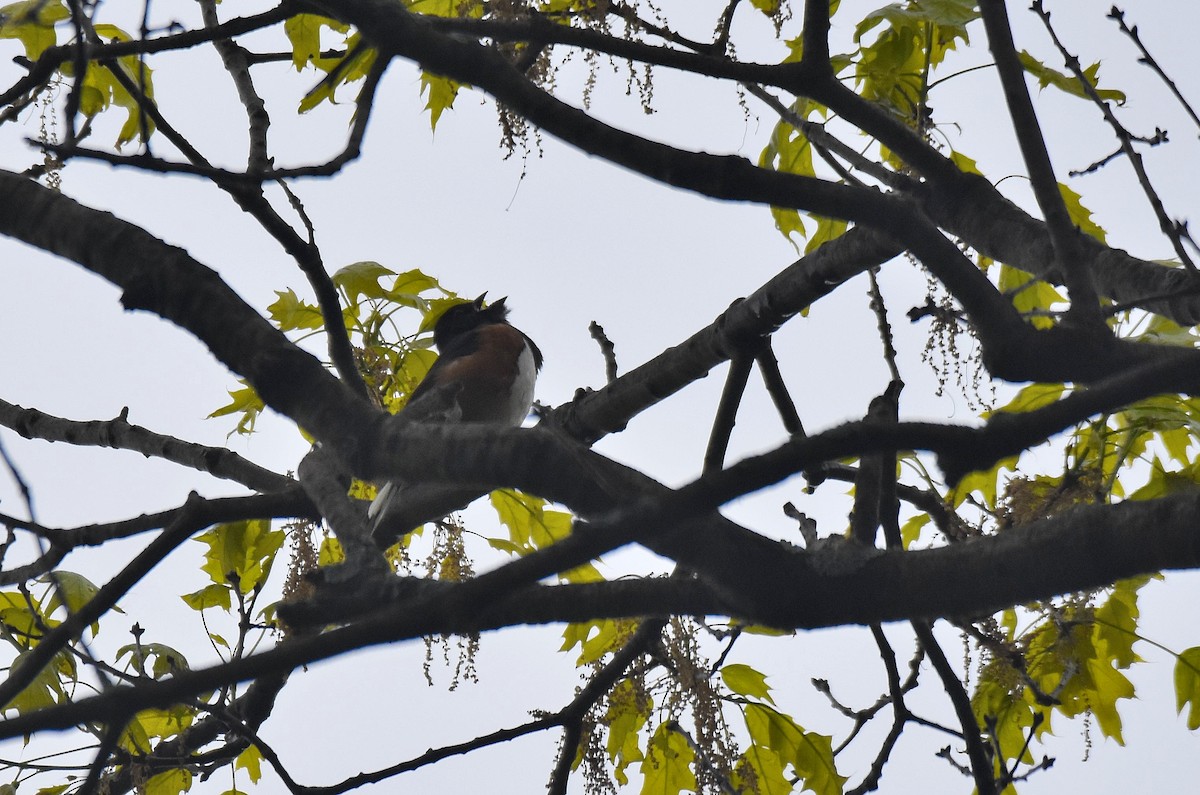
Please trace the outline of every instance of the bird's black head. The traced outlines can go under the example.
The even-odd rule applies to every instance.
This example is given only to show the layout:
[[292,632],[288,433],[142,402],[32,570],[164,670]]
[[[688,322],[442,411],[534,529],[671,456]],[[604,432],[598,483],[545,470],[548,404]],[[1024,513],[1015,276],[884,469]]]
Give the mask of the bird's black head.
[[444,351],[447,344],[459,336],[479,327],[491,324],[506,322],[508,310],[505,304],[506,298],[501,298],[484,308],[485,292],[473,301],[454,305],[447,309],[434,326],[434,341],[439,350]]

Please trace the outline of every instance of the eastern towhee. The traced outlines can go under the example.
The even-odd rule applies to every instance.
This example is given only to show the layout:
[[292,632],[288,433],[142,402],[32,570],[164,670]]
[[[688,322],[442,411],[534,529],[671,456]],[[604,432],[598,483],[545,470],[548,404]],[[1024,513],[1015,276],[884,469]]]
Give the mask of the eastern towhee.
[[[449,307],[434,326],[434,342],[440,356],[411,395],[400,415],[418,422],[477,422],[517,427],[527,417],[532,405],[535,380],[543,361],[541,352],[529,337],[508,323],[504,297],[484,308],[484,293],[475,300]],[[436,483],[409,483],[394,481],[382,486],[367,512],[376,544],[385,548],[424,522],[438,519],[461,508],[480,495],[479,490]]]

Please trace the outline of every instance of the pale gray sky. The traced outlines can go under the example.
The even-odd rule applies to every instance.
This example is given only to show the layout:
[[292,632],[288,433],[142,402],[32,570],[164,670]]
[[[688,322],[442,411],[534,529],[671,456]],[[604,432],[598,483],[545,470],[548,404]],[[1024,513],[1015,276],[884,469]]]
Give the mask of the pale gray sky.
[[[656,185],[545,138],[541,158],[502,160],[491,102],[465,92],[431,135],[413,66],[397,61],[384,81],[362,160],[335,179],[297,183],[329,268],[371,259],[397,270],[419,267],[464,294],[508,295],[514,323],[531,335],[547,355],[537,399],[559,405],[579,387],[600,385],[604,368],[586,325],[599,320],[615,343],[621,369],[629,369],[709,323],[733,298],[747,294],[796,257],[763,207],[723,204]],[[6,400],[76,419],[111,418],[128,405],[131,421],[194,441],[222,445],[232,423],[205,419],[235,382],[189,335],[155,318],[121,311],[115,289],[75,266],[0,240],[0,319],[7,341],[0,349],[0,391]],[[485,637],[478,663],[481,683],[445,693],[449,673],[435,665],[436,687],[423,684],[419,642],[358,653],[296,673],[264,732],[299,781],[322,785],[527,719],[527,710],[561,707],[579,682],[571,657],[556,654],[559,629],[520,629]],[[307,284],[287,256],[218,190],[187,177],[163,178],[76,161],[64,172],[64,192],[136,223],[214,268],[251,304],[263,309],[289,286],[307,298]],[[1124,705],[1126,749],[1118,749],[1093,726],[1093,759],[1080,767],[1085,745],[1080,725],[1056,721],[1059,738],[1046,749],[1060,764],[1022,787],[1021,793],[1171,791],[1200,775],[1196,739],[1175,716],[1170,657],[1142,643],[1146,663],[1131,674],[1142,698]],[[40,521],[53,526],[116,519],[178,505],[192,488],[207,496],[236,493],[237,487],[132,454],[34,443],[1,429],[0,436],[33,489]],[[861,279],[846,285],[779,334],[776,347],[807,427],[815,430],[861,414],[887,379]],[[1168,209],[1180,217],[1193,213],[1197,134],[1097,5],[1055,4],[1056,21],[1086,63],[1103,54],[1102,80],[1130,94],[1125,119],[1140,134],[1167,127],[1173,143],[1146,156]],[[768,672],[779,706],[811,730],[842,736],[848,728],[807,682],[827,677],[843,701],[861,706],[875,701],[885,681],[868,632],[852,629],[806,633],[782,642],[747,638],[734,657]],[[756,105],[744,116],[732,87],[657,74],[653,116],[622,94],[624,78],[605,72],[592,110],[608,121],[675,144],[757,158],[773,123]],[[723,374],[715,373],[600,444],[599,450],[674,485],[696,476]],[[167,117],[213,160],[234,166],[244,159],[239,108],[213,54],[200,51],[155,61],[157,93]],[[198,618],[174,596],[203,585],[199,545],[188,544],[122,603],[127,614],[108,616],[98,647],[126,644],[130,623],[193,654],[193,666],[211,660]],[[984,69],[945,84],[931,99],[948,137],[994,179],[1022,171],[992,71]],[[379,791],[478,791],[512,793],[537,792],[550,774],[557,733],[444,762]],[[924,299],[924,278],[910,265],[896,261],[882,275],[905,369],[904,415],[966,421],[972,416],[962,396],[933,397],[934,376],[918,361],[927,327],[909,327],[902,313]],[[279,66],[258,73],[268,91],[285,81],[284,99],[271,107],[276,162],[292,165],[317,159],[340,148],[350,105],[294,117],[294,102],[316,79]],[[1116,244],[1147,258],[1171,255],[1122,163],[1074,183]],[[1114,145],[1089,105],[1049,90],[1036,97],[1060,176],[1103,155]],[[1200,101],[1190,62],[1200,10],[1188,5],[1135,2],[1125,8],[1155,53],[1194,101]],[[1200,576],[1175,574],[1143,591],[1144,634],[1177,650],[1200,642],[1194,614]],[[968,791],[970,784],[931,755],[946,741],[910,726],[884,778],[884,792]],[[280,471],[293,469],[306,447],[286,422],[267,417],[254,439],[231,438],[233,449]],[[778,444],[783,433],[755,376],[733,440],[733,458]],[[783,498],[803,500],[800,482],[764,499],[742,501],[727,510],[737,520],[775,536],[793,532],[777,507]],[[101,581],[145,543],[139,541],[72,556],[66,566]],[[19,169],[38,158],[20,140],[38,133],[38,116],[0,128],[0,155],[6,168]],[[800,507],[820,519],[822,533],[842,532],[847,508],[840,485],[828,484]],[[1018,42],[1059,68],[1035,19],[1018,3],[1011,6]],[[839,758],[839,769],[857,782],[884,727],[880,725]],[[657,565],[647,555],[626,551],[609,560],[608,575]],[[845,38],[870,4],[844,2],[834,30]],[[949,718],[929,669],[922,710]],[[576,102],[582,75],[572,66],[560,79],[563,97]],[[1,43],[0,86],[20,73],[8,60],[16,43]],[[0,477],[0,511],[20,513],[9,479]],[[766,35],[765,23],[745,24],[747,59]],[[156,13],[191,21],[193,8],[158,3]],[[911,644],[906,626],[888,629],[903,657]],[[32,754],[41,740],[23,752],[19,743],[0,744],[0,758]],[[222,793],[229,780],[218,776],[192,792]],[[1024,179],[1008,179],[1003,189],[1023,201]],[[986,63],[985,51],[961,57],[962,67]],[[269,772],[261,792],[282,791]],[[488,511],[475,509],[474,522],[494,522]],[[960,646],[952,633],[944,633],[950,655]],[[96,144],[116,132],[100,123]]]

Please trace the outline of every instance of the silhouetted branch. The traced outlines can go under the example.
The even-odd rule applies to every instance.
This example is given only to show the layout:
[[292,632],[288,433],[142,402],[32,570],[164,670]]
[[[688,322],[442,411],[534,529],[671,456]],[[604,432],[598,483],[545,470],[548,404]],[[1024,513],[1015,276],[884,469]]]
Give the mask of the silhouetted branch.
[[592,321],[588,327],[589,333],[599,346],[605,366],[606,383],[611,383],[617,379],[618,373],[618,368],[615,353],[615,346],[605,333],[604,329],[596,321]]
[[1130,134],[1116,118],[1107,102],[1100,97],[1091,81],[1084,73],[1077,57],[1068,50],[1050,23],[1050,16],[1040,0],[1033,0],[1031,8],[1038,15],[1064,59],[1067,67],[1079,82],[1086,94],[1100,110],[1119,141],[1122,149],[1134,170],[1162,231],[1172,243],[1177,256],[1192,276],[1196,276],[1196,266],[1182,245],[1182,238],[1177,227],[1168,216],[1160,198],[1155,190],[1145,169],[1141,156],[1133,146]]
[[979,795],[994,795],[997,791],[990,757],[983,742],[968,696],[959,677],[946,658],[935,638],[930,624],[922,621],[914,621],[912,625],[928,658],[941,679],[963,731],[963,738],[970,761],[970,769]]
[[123,596],[172,551],[196,532],[216,522],[244,519],[248,517],[273,516],[277,508],[286,501],[290,502],[290,494],[206,500],[193,494],[168,525],[128,564],[87,602],[48,632],[22,658],[20,664],[9,671],[9,675],[0,685],[0,708],[7,704],[29,685],[62,649],[79,638],[84,630],[110,610]]
[[26,438],[66,442],[70,444],[132,450],[148,457],[153,456],[225,479],[232,480],[258,492],[275,492],[293,487],[296,483],[290,478],[273,472],[251,462],[231,450],[188,442],[129,423],[126,408],[113,420],[74,421],[53,416],[32,408],[24,408],[0,399],[0,424],[10,428]]
[[1055,254],[1056,267],[1063,274],[1070,296],[1071,304],[1068,314],[1079,326],[1104,329],[1098,298],[1092,276],[1081,257],[1076,241],[1080,233],[1071,220],[1049,157],[1044,137],[1025,84],[1025,72],[1019,61],[1003,0],[981,0],[980,10],[988,36],[989,47],[994,58],[1005,96],[1009,113],[1037,202],[1043,214]]
[[1161,78],[1199,129],[1200,127],[1200,117],[1183,96],[1177,85],[1164,71],[1145,46],[1140,37],[1137,26],[1130,27],[1126,24],[1123,11],[1114,5],[1107,16],[1118,24],[1121,31],[1133,41],[1141,53],[1139,61],[1150,68]]
[[730,362],[730,367],[715,416],[703,462],[703,471],[708,472],[718,471],[722,468],[737,414],[754,360],[750,354],[742,353],[734,356]]

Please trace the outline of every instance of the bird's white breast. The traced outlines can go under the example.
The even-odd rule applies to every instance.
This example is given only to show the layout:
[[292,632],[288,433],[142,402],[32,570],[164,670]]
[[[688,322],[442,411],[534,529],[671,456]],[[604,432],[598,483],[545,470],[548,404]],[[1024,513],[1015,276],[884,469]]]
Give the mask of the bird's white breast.
[[527,343],[523,348],[517,362],[517,373],[512,386],[509,403],[511,413],[506,419],[509,425],[520,425],[528,415],[533,402],[537,370],[535,360],[530,348]]

